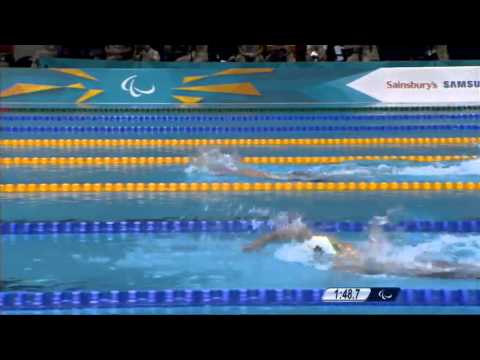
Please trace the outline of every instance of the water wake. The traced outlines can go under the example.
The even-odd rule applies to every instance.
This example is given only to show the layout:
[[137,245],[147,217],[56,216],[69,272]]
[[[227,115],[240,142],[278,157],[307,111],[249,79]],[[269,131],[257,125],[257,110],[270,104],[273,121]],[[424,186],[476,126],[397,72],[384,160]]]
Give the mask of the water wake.
[[419,163],[412,166],[410,162],[401,161],[387,164],[378,164],[371,162],[367,163],[357,162],[351,162],[334,165],[322,165],[313,167],[308,170],[312,175],[320,177],[322,176],[335,177],[360,177],[371,178],[379,176],[417,176],[421,177],[430,176],[446,176],[450,175],[455,176],[463,175],[470,176],[480,175],[480,159],[467,160],[456,162],[443,162],[428,164]]

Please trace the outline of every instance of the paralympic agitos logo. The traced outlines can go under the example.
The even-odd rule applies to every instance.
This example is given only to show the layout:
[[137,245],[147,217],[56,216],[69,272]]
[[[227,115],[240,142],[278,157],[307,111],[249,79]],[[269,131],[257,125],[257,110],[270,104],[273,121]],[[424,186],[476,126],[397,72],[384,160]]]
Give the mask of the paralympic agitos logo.
[[124,80],[121,85],[122,90],[123,90],[129,93],[132,97],[137,98],[142,96],[143,95],[148,95],[153,94],[156,90],[155,85],[152,85],[150,89],[140,89],[135,86],[135,79],[136,79],[138,75],[132,75]]

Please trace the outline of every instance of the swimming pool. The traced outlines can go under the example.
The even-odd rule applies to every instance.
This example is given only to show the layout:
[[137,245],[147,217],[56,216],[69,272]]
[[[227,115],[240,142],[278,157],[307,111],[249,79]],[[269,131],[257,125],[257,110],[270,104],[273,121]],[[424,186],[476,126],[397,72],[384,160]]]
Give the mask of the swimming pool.
[[[109,112],[61,113],[5,112],[0,115],[2,163],[2,243],[4,289],[0,302],[0,309],[7,313],[137,313],[165,314],[188,313],[479,313],[479,280],[366,275],[339,271],[319,264],[298,243],[278,243],[255,253],[244,253],[241,247],[284,223],[291,213],[317,232],[331,234],[343,241],[360,246],[369,239],[369,222],[376,217],[387,217],[385,232],[394,245],[395,256],[406,264],[426,254],[442,260],[478,263],[480,250],[478,129],[480,112],[458,111],[310,112],[154,113]],[[328,305],[318,300],[322,290],[331,287],[399,287],[405,291],[396,305]],[[277,180],[247,177],[237,173],[220,174],[192,162],[201,153],[212,163],[245,167],[281,177]],[[299,172],[309,177],[291,180],[284,176]]]

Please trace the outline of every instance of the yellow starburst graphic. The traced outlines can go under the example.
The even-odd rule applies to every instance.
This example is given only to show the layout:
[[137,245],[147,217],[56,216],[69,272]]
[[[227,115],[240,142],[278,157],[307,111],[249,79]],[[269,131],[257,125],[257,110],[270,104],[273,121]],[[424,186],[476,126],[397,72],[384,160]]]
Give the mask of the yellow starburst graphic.
[[[254,96],[261,96],[260,92],[252,82],[242,82],[240,83],[233,83],[209,85],[186,86],[175,88],[175,90],[215,93]],[[261,68],[234,68],[228,69],[207,75],[185,76],[182,80],[183,85],[209,78],[214,77],[236,75],[250,75],[271,73],[275,70],[272,68],[263,67]],[[198,97],[172,96],[176,99],[185,104],[192,104],[201,102],[204,98]]]
[[97,79],[91,75],[80,69],[68,68],[50,68],[49,70],[63,73],[78,77],[89,80],[98,81],[98,79]]
[[87,90],[80,98],[79,97],[76,101],[77,104],[82,103],[93,97],[98,95],[104,92],[104,90],[98,89],[89,89],[91,90]]
[[216,76],[235,75],[246,75],[255,74],[268,73],[272,73],[274,69],[272,68],[232,68],[234,69],[229,69],[209,75],[197,76],[187,76],[183,78],[183,83],[188,83],[201,80],[207,78]]
[[248,82],[244,83],[221,84],[213,85],[198,86],[188,87],[183,87],[177,88],[177,90],[194,91],[229,94],[246,95],[257,96],[261,95],[252,83]]
[[[67,89],[86,90],[84,94],[79,98],[77,99],[76,103],[82,103],[104,92],[104,90],[96,89],[89,89],[82,83],[76,83],[64,86],[44,84],[22,83],[17,83],[6,89],[0,91],[0,98],[4,98],[14,96],[25,95],[38,92],[42,92],[63,89]],[[85,79],[98,81],[97,79],[84,71],[79,69],[69,69],[51,68],[50,70],[67,74]]]
[[182,96],[172,96],[176,99],[180,101],[185,104],[195,104],[201,102],[203,98],[201,97]]

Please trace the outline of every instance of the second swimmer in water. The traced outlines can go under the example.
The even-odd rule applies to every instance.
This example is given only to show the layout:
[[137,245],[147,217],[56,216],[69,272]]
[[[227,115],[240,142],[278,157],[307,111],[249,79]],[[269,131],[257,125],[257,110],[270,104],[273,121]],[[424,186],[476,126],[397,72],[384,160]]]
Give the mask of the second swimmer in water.
[[197,156],[191,159],[190,164],[198,168],[204,169],[218,176],[228,175],[241,176],[252,178],[262,178],[274,180],[297,181],[323,182],[326,180],[315,177],[315,174],[307,171],[295,171],[285,174],[275,174],[270,172],[262,171],[251,168],[244,167],[240,160],[231,155],[221,153],[218,149],[213,149],[211,150],[202,152]]

